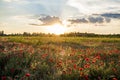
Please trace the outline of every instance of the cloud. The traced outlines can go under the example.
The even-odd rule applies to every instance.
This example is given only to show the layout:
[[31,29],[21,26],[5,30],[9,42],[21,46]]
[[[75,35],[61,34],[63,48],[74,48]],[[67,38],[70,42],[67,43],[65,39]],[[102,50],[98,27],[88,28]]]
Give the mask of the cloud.
[[102,17],[90,17],[88,18],[90,23],[103,23],[104,22],[104,18]]
[[18,1],[20,0],[4,0],[2,1],[9,2]]
[[2,28],[3,27],[7,27],[5,26],[9,23],[4,22],[0,22],[0,27]]
[[109,18],[104,17],[97,15],[99,16],[94,16],[92,15],[89,17],[76,19],[69,19],[68,21],[72,23],[70,24],[76,24],[89,23],[93,23],[93,24],[97,23],[101,24],[102,23],[110,23],[111,19]]
[[[18,4],[21,3],[23,3],[23,4],[27,2],[28,3],[30,3],[30,0],[3,0],[1,1],[8,2],[17,2]],[[19,2],[19,3],[18,3],[18,2]]]
[[80,24],[90,24],[88,23],[96,24],[97,22],[97,25],[102,25],[103,26],[102,22],[103,23],[110,23],[111,21],[111,19],[110,18],[101,16],[101,14],[95,14],[87,16],[73,17],[69,18],[71,19],[66,19],[67,24],[63,22],[65,21],[63,20],[62,20],[58,17],[54,16],[50,16],[42,14],[43,15],[36,16],[35,14],[35,17],[39,17],[40,18],[29,17],[30,19],[33,18],[31,19],[36,19],[40,21],[41,22],[34,23],[36,22],[32,23],[29,23],[29,25],[40,26],[47,26],[59,23],[60,24],[68,26],[74,25],[75,23],[75,25]]
[[79,23],[89,23],[87,22],[89,21],[84,18],[80,19],[71,19],[67,20],[72,23],[70,24]]
[[18,23],[24,25],[30,25],[28,24],[33,25],[33,23],[36,24],[40,24],[41,22],[42,21],[38,20],[39,19],[35,17],[37,16],[31,15],[15,15],[17,16],[12,16],[7,19],[13,22]]
[[[41,16],[40,14],[38,19],[33,17],[33,19],[35,19],[39,20],[39,23],[29,23],[29,25],[40,26],[47,26],[55,24],[59,23],[57,24],[62,24],[62,22],[59,17],[54,16],[50,16],[42,14]],[[36,18],[36,15],[35,16]],[[37,17],[38,17],[38,16],[37,15]]]
[[39,19],[43,24],[40,25],[46,25],[44,26],[49,25],[50,25],[58,23],[61,24],[63,22],[61,22],[59,17],[51,16],[47,16]]
[[101,16],[108,17],[109,18],[120,19],[120,14],[118,13],[103,13],[105,14],[101,14]]
[[106,18],[105,16],[105,21],[108,23],[112,22],[111,21],[111,19],[110,18]]
[[68,0],[67,4],[70,6],[74,7],[78,9],[79,13],[88,14],[98,13],[99,14],[107,12],[118,12],[119,8],[120,10],[120,4],[119,6],[120,0]]

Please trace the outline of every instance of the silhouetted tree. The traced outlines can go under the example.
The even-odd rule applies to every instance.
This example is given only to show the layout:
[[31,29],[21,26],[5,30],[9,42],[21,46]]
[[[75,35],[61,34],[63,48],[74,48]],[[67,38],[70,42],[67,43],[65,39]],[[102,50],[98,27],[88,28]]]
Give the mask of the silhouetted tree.
[[0,31],[0,36],[3,36],[4,35],[4,31]]

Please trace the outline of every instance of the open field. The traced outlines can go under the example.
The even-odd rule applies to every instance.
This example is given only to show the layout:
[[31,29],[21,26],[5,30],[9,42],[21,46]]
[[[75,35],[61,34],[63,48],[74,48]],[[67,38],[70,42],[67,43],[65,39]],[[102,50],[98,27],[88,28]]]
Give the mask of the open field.
[[111,38],[83,37],[32,37],[12,36],[8,36],[4,37],[0,37],[0,76],[1,80],[120,80],[120,38]]

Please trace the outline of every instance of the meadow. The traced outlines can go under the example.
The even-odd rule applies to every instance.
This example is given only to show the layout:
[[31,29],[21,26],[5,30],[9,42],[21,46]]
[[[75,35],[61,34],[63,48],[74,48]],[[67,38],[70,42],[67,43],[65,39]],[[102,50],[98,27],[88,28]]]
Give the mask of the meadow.
[[29,37],[25,36],[1,36],[0,39],[0,80],[120,80],[120,38],[97,37],[58,37],[60,36],[52,37],[47,37],[33,36]]

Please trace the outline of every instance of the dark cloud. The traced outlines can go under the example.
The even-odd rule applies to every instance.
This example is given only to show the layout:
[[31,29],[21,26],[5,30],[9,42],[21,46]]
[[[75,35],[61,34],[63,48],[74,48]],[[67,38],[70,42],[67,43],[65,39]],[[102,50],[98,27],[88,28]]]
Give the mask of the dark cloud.
[[96,18],[92,17],[90,17],[88,18],[91,23],[96,23],[96,21],[97,23]]
[[37,26],[41,26],[41,24],[30,23],[29,25]]
[[[89,17],[85,17],[85,16],[81,18],[79,18],[73,19],[73,18],[66,20],[70,22],[71,23],[67,25],[73,25],[76,24],[74,25],[78,24],[82,24],[83,23],[88,24],[89,23],[102,25],[102,23],[110,23],[111,22],[111,18],[107,17],[101,16],[101,14],[95,14],[91,15]],[[29,25],[40,26],[47,26],[52,25],[57,23],[62,24],[62,22],[59,17],[54,16],[42,15],[37,19],[41,21],[41,23],[40,24],[36,23],[38,24],[32,23]]]
[[111,20],[110,18],[105,18],[105,20],[108,24]]
[[56,23],[60,23],[61,24],[60,18],[58,17],[52,16],[54,17],[51,16],[47,16],[39,19],[43,24],[40,25],[52,25]]
[[84,18],[80,19],[71,19],[67,20],[72,23],[70,24],[79,23],[88,23],[88,21]]
[[47,26],[52,25],[57,23],[62,24],[62,23],[59,17],[52,16],[48,16],[44,15],[43,17],[42,14],[38,20],[42,21],[41,22],[40,24],[36,23],[38,24],[32,23],[28,24],[30,25],[39,26]]
[[104,18],[102,17],[89,17],[88,19],[90,23],[103,23],[104,22]]
[[105,22],[108,23],[112,20],[109,18],[103,17],[98,15],[97,17],[95,16],[91,16],[86,18],[74,19],[69,19],[68,21],[72,23],[70,24],[75,24],[88,23],[94,23],[92,24],[97,23],[99,23],[100,24]]
[[105,13],[103,14],[100,15],[104,17],[111,18],[120,19],[120,14],[118,13]]

